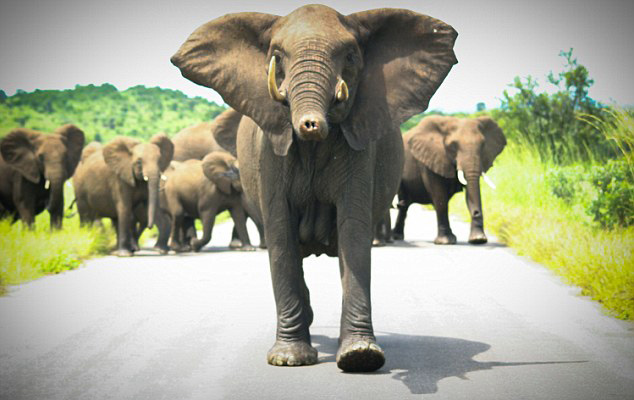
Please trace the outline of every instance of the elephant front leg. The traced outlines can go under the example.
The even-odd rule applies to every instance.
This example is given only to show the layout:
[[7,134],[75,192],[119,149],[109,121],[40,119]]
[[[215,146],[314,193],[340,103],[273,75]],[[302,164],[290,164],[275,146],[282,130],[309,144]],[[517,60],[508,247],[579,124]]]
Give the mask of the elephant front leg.
[[[336,357],[338,367],[347,372],[367,372],[379,369],[385,363],[385,357],[381,348],[377,345],[373,330],[371,311],[371,295],[370,291],[371,275],[371,251],[372,231],[370,209],[368,204],[368,215],[352,217],[340,211],[354,208],[338,207],[338,252],[342,285],[343,301],[340,332],[339,347]],[[356,207],[357,210],[365,207]]]
[[408,209],[411,203],[405,200],[399,198],[399,201],[397,206],[398,212],[397,219],[394,228],[392,232],[392,238],[395,240],[404,240],[404,227]]
[[436,174],[431,173],[427,174],[423,173],[422,176],[425,187],[431,197],[432,203],[436,213],[438,233],[434,243],[438,245],[455,244],[457,240],[451,229],[449,221],[448,212],[449,195],[447,186],[448,184],[447,180]]
[[298,234],[297,229],[293,230],[290,218],[286,216],[265,222],[265,232],[268,240],[270,267],[276,305],[277,317],[277,323],[276,342],[267,354],[267,360],[269,364],[277,366],[294,366],[315,364],[317,360],[317,350],[311,346],[309,327],[312,322],[312,310],[310,306],[308,289],[305,284],[301,258],[299,253]]
[[210,210],[205,210],[200,213],[201,220],[203,228],[203,236],[199,239],[195,237],[190,240],[190,244],[193,251],[197,252],[211,240],[211,238],[217,212],[217,209],[208,209]]
[[115,254],[120,257],[128,257],[133,255],[132,248],[132,236],[133,231],[132,226],[133,221],[132,210],[123,203],[119,203],[116,205],[117,211],[117,220],[116,224],[117,232],[117,249]]

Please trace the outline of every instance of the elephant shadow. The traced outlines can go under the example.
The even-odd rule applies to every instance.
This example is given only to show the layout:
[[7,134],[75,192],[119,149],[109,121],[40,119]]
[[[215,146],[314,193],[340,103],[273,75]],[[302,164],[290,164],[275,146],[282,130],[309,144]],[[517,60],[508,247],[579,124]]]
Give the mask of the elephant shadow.
[[[476,355],[486,352],[491,348],[489,344],[461,339],[445,337],[407,335],[383,332],[377,334],[377,341],[386,352],[386,364],[374,374],[379,375],[391,374],[393,379],[400,381],[407,386],[412,394],[432,394],[438,392],[438,382],[445,378],[456,377],[463,379],[468,379],[466,375],[471,372],[491,369],[495,367],[504,367],[528,365],[579,363],[588,361],[552,361],[530,362],[480,362],[473,359]],[[322,335],[312,335],[313,343],[320,353],[327,354],[320,358],[319,362],[335,362],[335,356],[338,345],[338,339]]]

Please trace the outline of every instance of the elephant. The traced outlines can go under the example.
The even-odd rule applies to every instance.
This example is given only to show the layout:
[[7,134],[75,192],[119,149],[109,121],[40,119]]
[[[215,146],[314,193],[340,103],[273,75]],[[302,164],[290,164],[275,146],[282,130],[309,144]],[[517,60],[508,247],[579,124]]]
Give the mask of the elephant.
[[485,182],[492,184],[484,173],[492,166],[494,160],[506,145],[506,139],[503,132],[496,122],[489,117],[467,118],[460,118],[445,116],[429,116],[422,119],[418,125],[406,133],[403,137],[405,153],[404,170],[398,193],[399,203],[399,212],[393,231],[394,238],[402,241],[404,237],[404,225],[408,208],[412,203],[433,204],[437,218],[438,233],[434,244],[456,244],[456,238],[450,227],[448,215],[448,203],[450,198],[466,186],[466,202],[471,218],[470,235],[468,241],[472,244],[483,244],[488,240],[484,232],[483,215],[480,188],[480,176],[484,177]]
[[309,328],[313,319],[308,289],[303,276],[303,257],[324,254],[339,258],[343,297],[337,366],[347,372],[377,370],[385,363],[384,352],[376,342],[371,315],[371,245],[375,222],[385,213],[397,190],[402,170],[403,149],[399,126],[407,118],[426,109],[430,98],[456,62],[453,46],[457,34],[451,26],[428,16],[401,9],[376,9],[344,16],[324,5],[306,5],[283,17],[262,13],[228,14],[204,24],[192,33],[171,59],[185,78],[217,91],[226,103],[245,116],[240,122],[235,143],[244,192],[262,220],[266,237],[277,316],[276,340],[267,354],[267,363],[278,366],[310,365],[317,362],[317,351],[311,344]]
[[92,148],[79,165],[73,179],[77,207],[81,224],[87,224],[104,217],[112,219],[117,231],[117,249],[115,254],[119,256],[131,256],[138,248],[136,240],[146,225],[151,228],[156,221],[156,215],[159,204],[159,184],[164,170],[168,167],[173,155],[173,144],[165,134],[155,134],[147,144],[132,138],[120,136],[115,138],[101,148]]
[[[193,125],[186,128],[177,133],[172,139],[174,146],[174,161],[184,161],[192,159],[201,160],[208,154],[214,151],[225,152],[229,152],[230,149],[226,149],[220,146],[215,138],[217,136],[221,138],[227,135],[234,136],[242,115],[231,108],[229,108],[220,114],[211,122],[205,122]],[[239,238],[238,230],[234,228],[232,235],[232,240],[229,246],[231,248],[249,250],[250,244],[243,243]],[[194,221],[189,217],[185,217],[184,223],[187,227],[188,232],[187,236],[192,239],[195,237],[195,232]],[[257,220],[254,216],[250,216],[253,220],[258,229],[260,236],[260,248],[266,248],[262,225]],[[164,233],[159,235],[163,237],[162,241],[158,241],[155,247],[161,252],[165,252],[168,249],[164,239]],[[191,239],[186,239],[187,243]]]
[[214,137],[217,135],[225,135],[227,130],[231,135],[231,130],[236,130],[242,115],[229,108],[218,116],[211,122],[204,122],[190,126],[180,131],[171,139],[174,145],[174,161],[184,161],[192,159],[202,160],[208,154],[214,151],[229,151],[219,145]]
[[60,126],[53,134],[47,134],[33,130],[21,128],[11,131],[0,143],[0,202],[3,216],[12,216],[14,221],[20,219],[32,228],[34,224],[35,216],[47,208],[50,215],[50,225],[52,229],[61,229],[64,207],[64,182],[72,176],[79,162],[85,138],[83,131],[73,124]]
[[[243,203],[243,197],[237,161],[232,155],[226,152],[215,151],[208,154],[202,160],[189,160],[182,162],[173,162],[165,173],[166,179],[160,198],[160,207],[171,219],[171,240],[170,247],[177,252],[193,250],[197,252],[210,241],[216,215],[225,210],[229,210],[239,237],[243,245],[242,250],[255,250],[251,245],[246,226],[246,213]],[[188,242],[184,242],[187,238],[184,222],[185,215],[193,219],[201,218],[203,227],[203,237],[198,240],[195,236]]]

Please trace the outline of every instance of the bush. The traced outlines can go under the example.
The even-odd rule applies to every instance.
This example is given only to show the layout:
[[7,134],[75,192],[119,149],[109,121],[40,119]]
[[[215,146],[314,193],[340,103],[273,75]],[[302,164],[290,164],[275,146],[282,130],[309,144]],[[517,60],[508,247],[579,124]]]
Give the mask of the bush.
[[623,159],[618,160],[611,160],[604,166],[597,166],[593,167],[590,173],[590,179],[592,183],[598,190],[598,195],[596,199],[592,201],[587,211],[603,228],[613,228],[617,226],[626,227],[634,225],[634,185],[632,181],[628,163]]

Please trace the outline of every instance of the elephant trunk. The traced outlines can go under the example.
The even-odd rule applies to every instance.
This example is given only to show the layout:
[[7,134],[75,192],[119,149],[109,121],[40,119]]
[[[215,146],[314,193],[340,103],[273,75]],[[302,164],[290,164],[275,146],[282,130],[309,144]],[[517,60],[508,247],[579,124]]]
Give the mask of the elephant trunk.
[[154,173],[148,174],[148,228],[152,228],[155,222],[159,204],[159,194],[160,174],[158,170]]
[[484,232],[483,216],[480,186],[480,180],[481,170],[477,169],[474,171],[465,171],[465,177],[467,182],[466,189],[466,200],[470,215],[471,215],[471,228],[469,240],[470,243],[477,244],[486,243],[487,239]]
[[64,202],[64,180],[62,176],[52,176],[50,177],[46,177],[46,184],[50,190],[47,208],[50,215],[50,223],[51,229],[60,229],[62,225]]
[[289,102],[293,126],[300,139],[321,141],[327,137],[329,130],[326,116],[328,108],[333,98],[337,81],[334,73],[327,61],[330,57],[326,44],[316,39],[301,43],[298,47],[297,56],[289,71],[290,75],[289,86]]

